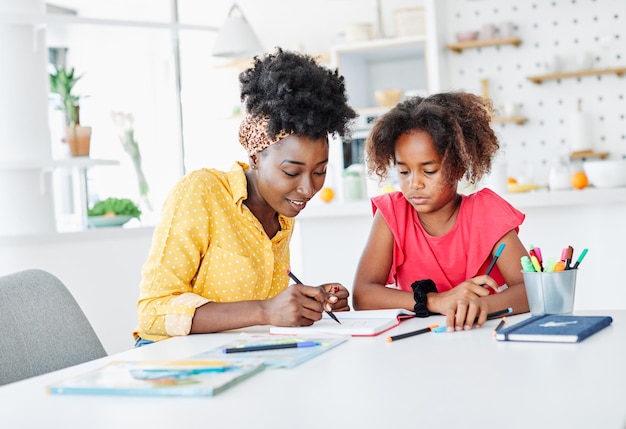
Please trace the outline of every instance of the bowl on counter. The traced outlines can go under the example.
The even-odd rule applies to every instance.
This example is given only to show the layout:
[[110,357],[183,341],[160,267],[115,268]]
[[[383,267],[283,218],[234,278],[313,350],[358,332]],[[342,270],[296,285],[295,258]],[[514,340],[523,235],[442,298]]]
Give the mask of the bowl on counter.
[[456,33],[456,37],[458,42],[462,42],[473,41],[478,39],[479,33],[478,31],[461,31],[463,32],[458,32]]
[[376,101],[381,107],[390,108],[395,106],[400,100],[402,96],[403,91],[399,89],[388,89],[384,90],[375,90],[374,95]]
[[607,188],[622,187],[626,186],[626,159],[616,160],[588,160],[583,162],[583,169],[591,185],[592,185],[598,188]]

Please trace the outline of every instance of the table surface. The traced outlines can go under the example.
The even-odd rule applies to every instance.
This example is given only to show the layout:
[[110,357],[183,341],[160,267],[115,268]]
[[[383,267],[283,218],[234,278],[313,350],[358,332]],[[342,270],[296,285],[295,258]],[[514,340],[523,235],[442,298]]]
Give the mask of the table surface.
[[[238,336],[237,332],[179,337],[48,374],[0,387],[0,425],[5,428],[118,428],[122,427],[151,428],[393,428],[404,424],[408,427],[469,428],[626,428],[626,310],[576,312],[576,314],[611,315],[613,324],[578,344],[499,342],[491,334],[499,320],[490,320],[481,329],[447,334],[430,333],[389,343],[385,337],[424,327],[434,323],[445,324],[443,316],[408,320],[392,330],[375,337],[356,337],[292,369],[268,369],[212,398],[169,398],[48,395],[45,388],[48,384],[93,369],[113,360],[171,359],[184,358],[221,345]],[[509,326],[530,316],[526,314],[508,317]],[[244,330],[259,333],[268,331],[264,326]]]

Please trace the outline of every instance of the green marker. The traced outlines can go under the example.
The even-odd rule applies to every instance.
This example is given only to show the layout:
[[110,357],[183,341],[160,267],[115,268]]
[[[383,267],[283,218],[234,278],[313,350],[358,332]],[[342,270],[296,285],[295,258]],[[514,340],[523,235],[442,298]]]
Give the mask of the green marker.
[[525,255],[521,257],[521,263],[523,271],[528,272],[536,272],[536,271],[529,257]]
[[577,269],[579,265],[580,264],[587,253],[588,249],[586,248],[584,248],[579,257],[572,268],[573,269]]

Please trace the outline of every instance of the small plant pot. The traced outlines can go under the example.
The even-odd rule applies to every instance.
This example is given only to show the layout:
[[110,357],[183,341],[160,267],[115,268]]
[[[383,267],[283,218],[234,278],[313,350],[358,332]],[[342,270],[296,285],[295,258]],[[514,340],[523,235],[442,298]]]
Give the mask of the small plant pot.
[[89,156],[90,150],[90,144],[92,129],[90,126],[82,126],[78,125],[76,126],[68,126],[66,129],[66,136],[64,140],[69,146],[71,155],[76,157],[83,156]]

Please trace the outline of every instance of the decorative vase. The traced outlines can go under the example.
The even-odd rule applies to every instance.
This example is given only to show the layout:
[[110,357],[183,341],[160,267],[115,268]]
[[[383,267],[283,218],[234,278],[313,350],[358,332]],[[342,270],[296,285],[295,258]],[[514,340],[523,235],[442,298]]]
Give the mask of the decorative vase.
[[83,156],[89,156],[92,127],[88,126],[75,125],[66,127],[66,136],[64,140],[69,146],[71,155],[76,157]]

